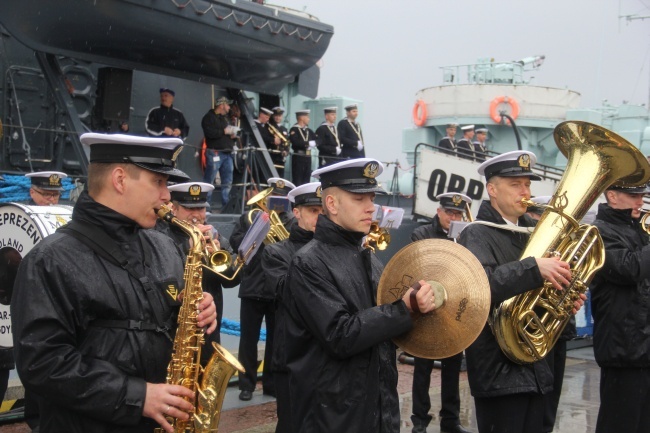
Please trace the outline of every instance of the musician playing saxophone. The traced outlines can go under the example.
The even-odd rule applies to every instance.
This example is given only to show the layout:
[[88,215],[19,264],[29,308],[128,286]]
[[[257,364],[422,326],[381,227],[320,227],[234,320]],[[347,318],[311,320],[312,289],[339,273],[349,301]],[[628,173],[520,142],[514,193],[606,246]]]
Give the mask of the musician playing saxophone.
[[597,273],[590,286],[594,327],[594,352],[596,360],[601,369],[600,392],[600,406],[596,426],[596,433],[619,432],[641,433],[647,431],[650,421],[648,402],[650,398],[650,341],[647,336],[650,301],[648,295],[650,288],[650,246],[648,235],[640,223],[646,186],[629,188],[611,187],[605,192],[606,202],[599,205],[594,225],[599,229],[604,243],[606,256],[604,267]]
[[[530,235],[526,228],[534,226],[535,222],[526,215],[526,206],[520,203],[522,198],[531,198],[531,182],[541,178],[531,171],[537,159],[531,151],[513,151],[490,159],[479,166],[479,174],[485,176],[489,200],[482,202],[476,220],[493,224],[492,226],[476,223],[468,225],[460,235],[459,242],[470,250],[483,265],[490,283],[492,306],[498,305],[506,299],[540,287],[546,279],[558,290],[562,290],[571,280],[570,265],[555,258],[531,258],[518,259]],[[543,433],[544,395],[552,392],[553,376],[545,359],[526,365],[514,363],[501,350],[487,322],[477,340],[466,351],[468,374],[471,391],[474,398],[479,432]],[[583,300],[574,303],[574,313],[582,306]]]
[[[41,420],[40,432],[86,433],[91,432],[150,433],[160,424],[167,432],[172,430],[164,416],[188,419],[193,406],[182,398],[193,398],[193,393],[185,387],[165,384],[167,366],[171,358],[173,339],[184,273],[184,261],[173,241],[153,228],[157,220],[156,209],[170,200],[167,180],[182,182],[188,177],[174,166],[182,141],[177,138],[154,138],[90,133],[81,136],[81,143],[90,146],[87,192],[83,192],[76,204],[70,223],[38,243],[22,261],[17,277],[11,304],[17,370],[24,386],[38,396]],[[216,327],[216,309],[211,295],[207,294],[199,304],[198,325],[211,334]]]
[[[176,217],[199,228],[206,238],[207,253],[211,254],[216,252],[212,249],[223,250],[233,253],[229,243],[212,225],[206,224],[206,212],[208,208],[207,195],[215,188],[211,185],[200,182],[188,182],[168,186],[171,194],[172,209]],[[201,361],[204,366],[212,355],[213,349],[211,342],[221,343],[220,336],[220,330],[224,304],[223,297],[223,288],[232,288],[237,286],[240,280],[237,276],[231,281],[205,269],[204,269],[202,281],[203,291],[209,293],[213,296],[217,311],[217,330],[205,338],[206,341],[201,352]],[[176,243],[182,249],[183,254],[187,254],[191,247],[189,237],[185,231],[175,225],[171,225],[161,220],[155,227],[173,238]],[[227,274],[232,276],[232,269]]]

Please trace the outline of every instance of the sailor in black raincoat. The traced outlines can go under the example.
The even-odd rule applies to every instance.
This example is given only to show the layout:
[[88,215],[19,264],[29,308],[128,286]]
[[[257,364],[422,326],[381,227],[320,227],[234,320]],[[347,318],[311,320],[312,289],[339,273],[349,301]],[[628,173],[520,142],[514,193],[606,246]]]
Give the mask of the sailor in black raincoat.
[[320,186],[320,181],[302,185],[290,191],[288,197],[292,204],[295,223],[291,229],[289,239],[269,245],[265,248],[262,260],[262,267],[266,280],[267,291],[276,293],[275,332],[271,367],[275,383],[278,422],[276,428],[277,433],[291,433],[289,398],[289,386],[286,362],[286,340],[285,331],[287,311],[282,301],[284,294],[284,284],[291,261],[295,253],[312,240],[318,217],[322,212],[322,204]]
[[[37,395],[41,417],[40,432],[101,433],[150,433],[159,424],[171,428],[165,419],[166,415],[187,419],[192,406],[181,397],[194,397],[186,387],[165,384],[166,368],[171,358],[172,342],[179,302],[177,296],[183,285],[183,258],[171,239],[155,230],[142,230],[153,227],[157,221],[155,208],[168,201],[167,178],[177,181],[187,180],[186,175],[175,168],[175,158],[183,142],[175,138],[162,139],[92,133],[81,135],[81,143],[91,146],[88,192],[83,192],[75,206],[70,223],[38,243],[22,261],[18,271],[11,306],[16,366],[24,387]],[[198,327],[207,326],[210,333],[216,326],[216,312],[210,294],[199,305]]]
[[[265,245],[262,244],[253,258],[243,267],[239,292],[240,304],[241,333],[237,358],[247,372],[239,375],[240,400],[247,401],[252,399],[256,386],[257,380],[258,352],[257,347],[260,336],[262,321],[266,324],[267,336],[264,355],[264,364],[262,382],[263,394],[275,396],[275,388],[271,367],[271,357],[273,352],[275,317],[275,288],[266,285],[266,276],[262,269],[262,258]],[[233,249],[238,250],[250,226],[248,214],[244,213],[240,218],[239,224],[231,234],[230,243]],[[284,179],[278,178],[270,178],[266,181],[273,189],[271,196],[286,197],[291,190],[295,188],[294,184]],[[291,218],[287,212],[280,212],[278,216],[288,232]]]
[[370,250],[361,248],[362,239],[369,231],[374,210],[374,194],[382,191],[375,178],[383,168],[377,160],[363,158],[339,163],[316,170],[313,174],[321,180],[324,212],[318,219],[314,239],[295,254],[285,284],[283,304],[289,311],[286,326],[286,358],[289,375],[292,433],[322,432],[341,433],[398,433],[400,426],[395,345],[389,339],[407,331],[412,327],[411,298],[423,314],[433,310],[433,294],[430,286],[423,281],[420,291],[409,289],[402,299],[392,304],[376,306],[377,285],[383,266]]
[[647,432],[650,425],[650,339],[648,335],[650,328],[650,250],[648,234],[641,227],[640,220],[646,186],[627,188],[613,187],[606,191],[607,204],[600,204],[594,225],[598,228],[604,242],[606,257],[604,266],[595,276],[590,287],[592,311],[594,319],[594,352],[596,361],[601,368],[600,395],[601,403],[596,426],[596,433],[615,432],[627,432],[636,433]]
[[[542,286],[545,279],[549,281],[559,290],[571,280],[569,265],[554,258],[541,258],[527,257],[520,260],[520,256],[529,238],[528,228],[536,224],[526,213],[526,206],[520,203],[522,198],[530,198],[530,181],[541,179],[530,170],[537,159],[531,151],[516,151],[506,153],[485,162],[479,166],[479,174],[485,175],[490,200],[482,203],[475,222],[467,226],[460,235],[459,242],[470,250],[483,265],[489,280],[491,292],[491,306],[495,307],[507,299]],[[526,365],[513,362],[502,352],[490,327],[486,324],[478,338],[466,351],[469,383],[475,402],[479,433],[496,432],[529,433],[542,432],[544,409],[543,395],[552,391],[553,378],[550,368],[545,360]]]

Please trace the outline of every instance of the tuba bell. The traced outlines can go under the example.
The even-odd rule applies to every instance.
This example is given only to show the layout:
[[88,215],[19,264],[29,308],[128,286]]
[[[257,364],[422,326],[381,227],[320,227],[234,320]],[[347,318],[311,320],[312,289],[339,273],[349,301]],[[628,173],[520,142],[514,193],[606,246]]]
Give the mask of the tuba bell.
[[514,362],[522,364],[530,363],[543,359],[554,346],[570,318],[574,301],[587,290],[593,275],[604,265],[605,253],[603,243],[596,227],[579,223],[598,196],[611,185],[633,186],[642,185],[650,179],[650,165],[640,151],[622,137],[598,125],[577,121],[569,121],[558,124],[554,131],[554,139],[559,149],[568,159],[565,173],[522,253],[521,258],[556,256],[570,265],[572,276],[569,287],[561,291],[556,290],[549,282],[544,282],[543,286],[504,301],[492,311],[489,321],[496,339],[505,355]]

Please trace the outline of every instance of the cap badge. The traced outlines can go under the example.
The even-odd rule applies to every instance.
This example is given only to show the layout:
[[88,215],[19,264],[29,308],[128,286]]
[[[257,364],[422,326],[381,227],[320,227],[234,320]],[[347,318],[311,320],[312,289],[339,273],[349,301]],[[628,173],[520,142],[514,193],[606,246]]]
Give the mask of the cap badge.
[[315,192],[316,196],[316,197],[321,198],[322,196],[322,187],[320,186],[318,186]]
[[372,178],[374,179],[377,176],[378,172],[379,166],[377,163],[373,162],[368,162],[364,167],[363,177]]
[[192,196],[196,196],[200,195],[201,191],[201,189],[200,185],[191,185],[189,189],[189,194]]
[[59,175],[55,174],[53,174],[49,176],[49,185],[52,186],[59,186],[60,184],[60,180]]
[[459,206],[462,202],[463,201],[460,195],[456,195],[452,196],[452,201],[455,206]]
[[519,157],[517,161],[520,167],[521,167],[527,170],[530,170],[530,157],[528,154],[524,154]]
[[276,183],[276,187],[281,189],[285,187],[285,182],[282,180],[278,180]]

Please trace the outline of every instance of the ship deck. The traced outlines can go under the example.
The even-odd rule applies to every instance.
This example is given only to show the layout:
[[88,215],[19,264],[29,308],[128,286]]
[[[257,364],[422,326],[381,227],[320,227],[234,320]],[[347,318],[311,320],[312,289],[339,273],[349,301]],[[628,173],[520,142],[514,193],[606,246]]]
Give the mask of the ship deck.
[[[564,383],[554,433],[585,433],[594,431],[599,407],[599,392],[600,370],[594,360],[592,347],[584,347],[568,351]],[[238,390],[236,386],[229,387],[226,393],[219,430],[220,433],[274,433],[277,420],[275,400],[271,397],[262,395],[260,383],[250,403],[238,400]],[[410,432],[412,425],[410,421],[411,407],[411,389],[413,374],[413,366],[398,363],[399,377],[398,389],[400,396],[401,418],[401,433]],[[477,431],[473,400],[470,391],[466,372],[462,372],[460,377],[461,423],[472,431]],[[432,403],[431,415],[433,419],[427,431],[431,433],[439,433],[440,387],[440,370],[433,369],[430,392]],[[30,429],[23,423],[0,426],[0,433],[29,433]]]

